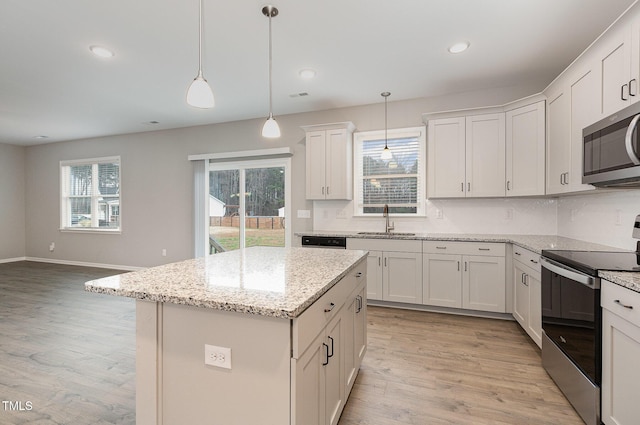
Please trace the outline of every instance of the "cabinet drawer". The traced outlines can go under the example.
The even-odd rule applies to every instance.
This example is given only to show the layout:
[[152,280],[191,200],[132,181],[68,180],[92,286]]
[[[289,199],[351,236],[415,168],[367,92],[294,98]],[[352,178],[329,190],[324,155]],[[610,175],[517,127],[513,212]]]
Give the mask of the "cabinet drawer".
[[292,338],[293,342],[293,357],[297,359],[313,341],[318,334],[322,331],[333,317],[341,310],[350,294],[364,281],[366,281],[366,261],[362,261],[360,264],[350,271],[338,282],[299,316],[293,320]]
[[392,252],[405,252],[422,253],[422,241],[418,240],[388,239],[375,239],[353,238],[347,238],[347,249],[355,249],[379,251]]
[[640,293],[631,290],[603,279],[601,282],[601,306],[635,325],[640,328]]
[[423,253],[440,254],[478,255],[485,256],[505,256],[505,243],[481,242],[462,242],[440,241],[423,241]]
[[513,260],[519,262],[528,267],[530,267],[540,272],[541,271],[540,260],[540,254],[533,252],[515,245],[513,245]]

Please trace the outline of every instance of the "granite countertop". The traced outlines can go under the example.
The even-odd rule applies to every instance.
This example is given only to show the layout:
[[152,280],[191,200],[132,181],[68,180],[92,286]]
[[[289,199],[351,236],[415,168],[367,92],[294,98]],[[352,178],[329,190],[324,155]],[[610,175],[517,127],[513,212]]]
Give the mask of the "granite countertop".
[[95,280],[85,283],[85,289],[90,292],[129,297],[144,300],[188,305],[207,308],[288,319],[295,318],[327,291],[367,256],[367,251],[300,248],[253,247],[242,250],[231,251]]
[[357,232],[337,231],[312,231],[310,232],[296,232],[296,236],[310,235],[321,236],[339,236],[351,238],[382,239],[419,240],[435,240],[446,241],[511,243],[539,254],[545,249],[570,250],[620,251],[624,250],[604,245],[558,236],[550,235],[527,235],[505,234],[447,234],[425,233],[405,234],[391,233],[390,235],[382,234],[377,235],[373,234],[361,234]]
[[603,279],[605,279],[619,285],[636,292],[640,292],[640,273],[636,272],[626,272],[604,271],[599,271],[599,276]]

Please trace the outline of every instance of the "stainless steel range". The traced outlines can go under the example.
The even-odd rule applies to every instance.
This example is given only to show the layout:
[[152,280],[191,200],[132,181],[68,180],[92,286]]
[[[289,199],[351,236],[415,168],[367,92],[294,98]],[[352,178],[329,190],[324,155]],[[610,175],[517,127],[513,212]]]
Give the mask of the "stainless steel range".
[[[544,367],[587,425],[601,425],[600,392],[602,364],[602,331],[599,270],[640,271],[640,251],[632,252],[611,252],[543,250],[541,262],[542,268],[542,361]],[[640,239],[640,216],[637,216],[633,236]]]

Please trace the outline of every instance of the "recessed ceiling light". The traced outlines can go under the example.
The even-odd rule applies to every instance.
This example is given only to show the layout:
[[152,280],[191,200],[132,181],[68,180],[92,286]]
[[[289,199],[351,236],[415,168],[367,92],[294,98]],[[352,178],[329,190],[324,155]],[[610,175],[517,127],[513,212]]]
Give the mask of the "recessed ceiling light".
[[35,139],[46,139],[49,137],[45,135],[38,135],[33,137]]
[[451,53],[460,53],[466,50],[467,50],[471,43],[467,42],[459,42],[449,47],[448,51]]
[[112,57],[116,54],[115,53],[109,49],[105,47],[96,45],[93,45],[89,47],[90,51],[97,56],[104,58],[108,58]]
[[299,76],[303,79],[311,79],[315,77],[316,73],[316,71],[312,69],[301,69],[303,70],[299,71]]

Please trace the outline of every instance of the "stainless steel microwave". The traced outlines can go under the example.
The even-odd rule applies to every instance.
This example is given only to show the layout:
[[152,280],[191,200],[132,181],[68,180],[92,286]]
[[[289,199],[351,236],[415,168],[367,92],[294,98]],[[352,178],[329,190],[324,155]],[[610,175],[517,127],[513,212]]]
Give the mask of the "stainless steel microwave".
[[640,118],[640,101],[616,113],[583,129],[583,173],[582,182],[601,187],[627,187],[640,186],[640,140],[637,129]]

